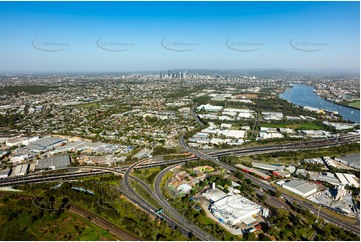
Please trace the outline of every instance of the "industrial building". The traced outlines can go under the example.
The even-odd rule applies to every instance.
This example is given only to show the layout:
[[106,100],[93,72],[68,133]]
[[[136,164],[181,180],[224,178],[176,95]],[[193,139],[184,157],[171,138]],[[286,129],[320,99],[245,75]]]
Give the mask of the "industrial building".
[[283,113],[279,112],[262,112],[263,119],[266,120],[282,120],[283,118]]
[[17,137],[11,138],[6,141],[6,146],[11,147],[16,146],[27,145],[33,142],[34,142],[40,138],[36,136],[34,137]]
[[48,151],[54,148],[66,143],[67,141],[67,139],[54,137],[45,137],[47,138],[43,138],[36,141],[27,146],[27,149],[34,152],[38,153]]
[[248,167],[241,164],[236,164],[235,166],[239,168],[243,171],[247,173],[254,173],[254,174],[262,179],[267,180],[271,178],[271,176],[255,169],[253,168]]
[[339,179],[341,184],[343,185],[347,185],[356,187],[356,188],[360,187],[359,181],[356,176],[352,174],[342,173],[336,173],[337,178]]
[[53,170],[58,169],[65,168],[69,166],[71,162],[70,156],[68,155],[63,155],[59,156],[55,156],[47,158],[40,160],[37,161],[36,169],[38,170],[45,169],[51,169]]
[[308,136],[306,137],[319,138],[324,138],[331,137],[331,133],[327,131],[321,130],[300,130],[299,132],[303,135]]
[[228,195],[217,189],[210,189],[211,192],[203,194],[204,197],[210,197],[211,201],[215,201],[213,199],[217,200],[212,203],[210,209],[212,214],[221,222],[230,225],[235,225],[239,223],[243,223],[248,226],[257,220],[254,217],[261,213],[263,210],[261,206],[238,194],[234,195]]
[[292,180],[288,182],[287,182],[282,185],[282,187],[303,197],[305,198],[308,197],[317,192],[317,186],[311,183],[300,180]]
[[272,173],[275,177],[286,178],[287,178],[291,176],[290,172],[286,171],[273,171]]
[[228,195],[224,192],[216,188],[212,189],[209,189],[205,191],[205,192],[201,195],[212,203],[216,202],[223,198],[227,196]]
[[0,179],[9,177],[10,173],[10,168],[6,168],[0,171]]
[[12,172],[11,176],[22,176],[27,175],[28,169],[29,164],[23,164],[12,168]]
[[221,111],[224,108],[221,106],[215,106],[208,104],[204,105],[201,105],[197,107],[197,111],[202,111],[217,112]]
[[253,167],[265,170],[274,171],[278,170],[282,170],[286,167],[282,165],[273,165],[264,163],[252,162],[252,165]]

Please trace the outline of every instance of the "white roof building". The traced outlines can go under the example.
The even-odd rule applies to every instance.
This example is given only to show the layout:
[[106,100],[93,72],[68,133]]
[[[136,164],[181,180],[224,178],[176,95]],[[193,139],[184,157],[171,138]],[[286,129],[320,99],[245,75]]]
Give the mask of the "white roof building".
[[237,195],[227,196],[219,200],[211,205],[211,212],[219,221],[230,225],[234,225],[238,223],[246,223],[244,224],[249,225],[255,221],[254,216],[258,214],[262,211],[262,207],[259,205],[240,195],[236,194]]
[[27,174],[27,172],[29,164],[22,164],[24,165],[19,165],[13,168],[12,176],[22,176]]
[[279,112],[262,112],[263,119],[266,120],[282,120],[283,118],[283,113]]
[[260,131],[259,136],[258,140],[259,139],[267,139],[280,138],[284,138],[284,135],[279,133],[261,133]]
[[192,188],[193,187],[187,184],[183,184],[177,187],[177,192],[182,193],[180,194],[185,194],[189,193],[189,192]]
[[240,130],[223,130],[219,132],[220,135],[224,135],[224,136],[238,139],[243,138],[245,137],[246,133],[246,131]]
[[227,196],[227,194],[217,188],[213,189],[215,190],[211,189],[207,190],[201,195],[204,197],[208,200],[212,201],[210,202],[215,202]]
[[359,188],[357,187],[361,187],[360,186],[359,182],[356,176],[352,174],[349,174],[345,173],[342,175],[344,175],[348,182],[350,186],[353,186]]
[[197,111],[201,111],[202,110],[212,112],[218,112],[222,110],[224,108],[221,106],[215,106],[208,104],[204,105],[201,105],[197,107]]
[[282,185],[282,187],[301,196],[305,198],[317,192],[317,186],[311,183],[306,182],[301,180],[292,180]]

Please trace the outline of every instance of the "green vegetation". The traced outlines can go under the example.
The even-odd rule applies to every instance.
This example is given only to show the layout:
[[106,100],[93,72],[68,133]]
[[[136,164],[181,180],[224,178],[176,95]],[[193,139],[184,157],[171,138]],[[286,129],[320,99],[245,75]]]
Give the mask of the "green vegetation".
[[160,167],[154,167],[156,168],[142,169],[134,170],[133,175],[139,178],[145,182],[145,183],[150,184],[151,187],[153,187],[154,180],[156,176],[160,173],[161,169]]
[[[50,188],[58,184],[52,183],[36,184],[20,186],[18,188],[23,190],[27,193],[34,194],[42,194],[43,197],[57,201],[55,204],[61,204],[62,198],[80,207],[82,207],[115,224],[122,229],[130,233],[135,235],[144,240],[187,240],[187,238],[180,233],[178,229],[173,229],[169,228],[166,222],[152,218],[120,195],[120,193],[109,185],[112,179],[119,181],[119,177],[110,177],[102,178],[107,180],[105,183],[97,179],[79,181],[70,183],[64,182],[62,186],[56,189],[52,189]],[[96,195],[90,195],[86,193],[69,189],[72,187],[80,187],[91,191]],[[91,233],[86,236],[93,237]]]
[[0,115],[0,127],[6,127],[15,128],[16,126],[15,127],[16,122],[21,120],[24,116],[16,113],[17,114],[5,115]]
[[153,199],[153,198],[139,183],[135,181],[131,181],[131,185],[136,192],[138,194],[144,199],[156,208],[159,208],[160,206],[157,201]]
[[261,127],[280,128],[290,128],[296,130],[319,130],[323,128],[323,127],[315,123],[309,122],[305,123],[279,123],[275,124],[271,123],[263,123],[258,125]]
[[183,196],[180,203],[179,199],[169,199],[172,206],[177,209],[180,214],[181,214],[193,223],[212,235],[218,239],[223,241],[234,240],[239,240],[242,239],[238,236],[233,235],[217,224],[216,222],[209,218],[207,216],[203,210],[198,211],[193,207],[200,206],[199,202],[189,200],[190,196]]
[[360,101],[358,100],[359,101],[354,101],[345,103],[345,105],[360,109]]
[[315,239],[320,241],[324,241],[326,240],[331,241],[331,240],[335,241],[339,240],[340,241],[360,241],[360,239],[359,235],[356,235],[348,231],[342,229],[338,227],[331,224],[326,224],[323,228],[317,235]]
[[[0,236],[1,240],[74,240],[90,240],[94,241],[99,240],[115,240],[115,238],[106,231],[99,227],[93,224],[87,220],[63,210],[63,208],[54,206],[59,210],[50,210],[42,209],[33,205],[31,197],[8,193],[0,197]],[[44,205],[46,201],[42,201],[40,206]],[[49,202],[47,205],[51,206]],[[63,226],[57,226],[61,224]]]
[[295,151],[282,151],[273,153],[263,154],[252,155],[247,157],[242,157],[238,159],[242,160],[248,160],[259,161],[267,163],[284,164],[298,164],[301,160],[310,158],[328,156],[332,157],[349,154],[360,153],[360,147],[357,143],[355,144],[348,144],[332,147],[320,149],[305,150]]
[[164,155],[168,154],[172,154],[177,153],[177,150],[174,148],[166,148],[163,146],[156,146],[153,150],[153,156]]

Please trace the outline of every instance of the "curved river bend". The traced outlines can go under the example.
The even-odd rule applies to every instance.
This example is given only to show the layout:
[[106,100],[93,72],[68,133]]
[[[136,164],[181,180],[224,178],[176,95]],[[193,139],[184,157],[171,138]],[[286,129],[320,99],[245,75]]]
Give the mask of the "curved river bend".
[[320,97],[315,93],[313,92],[314,88],[310,86],[298,84],[294,84],[292,88],[286,89],[286,91],[280,94],[279,97],[289,101],[296,105],[303,106],[308,106],[332,112],[336,111],[343,116],[344,119],[352,121],[356,123],[360,123],[360,110],[346,107],[341,105],[338,105],[332,102],[326,100]]

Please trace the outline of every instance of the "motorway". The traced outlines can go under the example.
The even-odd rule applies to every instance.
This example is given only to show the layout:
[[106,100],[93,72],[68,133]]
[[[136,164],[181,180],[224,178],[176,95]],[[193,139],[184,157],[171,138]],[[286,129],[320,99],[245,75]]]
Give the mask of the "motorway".
[[217,239],[205,232],[197,226],[192,223],[181,215],[180,215],[178,211],[171,206],[166,200],[162,193],[162,189],[161,184],[162,179],[167,172],[177,166],[179,166],[179,164],[175,164],[177,165],[170,166],[162,170],[156,177],[154,183],[155,194],[159,203],[161,204],[163,209],[169,213],[174,218],[175,218],[183,224],[184,224],[191,229],[192,234],[193,234],[198,238],[208,241],[217,241]]
[[[255,184],[259,185],[265,191],[269,190],[275,192],[277,189],[262,180],[238,169],[215,158],[214,155],[215,153],[217,157],[220,153],[224,155],[231,151],[231,154],[240,154],[239,152],[243,153],[247,148],[242,150],[238,149],[235,149],[222,152],[216,152],[209,154],[187,147],[184,140],[183,135],[180,139],[180,144],[183,148],[202,159],[214,161],[218,165],[234,173],[237,170],[243,173],[245,177],[251,180]],[[308,149],[308,147],[315,148],[319,148],[325,146],[332,146],[337,145],[340,143],[355,142],[355,138],[359,140],[359,136],[354,137],[343,139],[339,139],[332,141],[327,140],[322,143],[312,142],[308,142],[308,144],[301,143],[297,145],[293,144],[289,145],[283,145],[284,148],[282,150],[288,149],[292,150],[297,149]],[[340,227],[358,234],[360,233],[360,227],[359,223],[352,224],[347,222],[341,221],[322,211],[320,211],[320,218],[322,218],[326,221],[330,222]],[[313,207],[312,205],[296,198],[290,197],[287,194],[283,193],[283,197],[295,202],[300,205],[303,209],[307,209],[316,213],[318,212],[318,209]],[[275,146],[269,146],[265,149],[275,149]],[[247,154],[250,152],[244,152]],[[251,152],[255,151],[253,149]],[[262,147],[258,147],[258,149]]]
[[198,114],[195,113],[195,110],[196,106],[193,106],[191,109],[191,114],[192,116],[201,127],[204,127],[205,126],[204,122],[201,121],[198,115]]
[[[182,233],[188,236],[192,234],[201,240],[209,240],[216,241],[217,239],[205,232],[195,225],[190,222],[181,215],[171,206],[166,202],[164,198],[156,193],[154,194],[148,186],[144,182],[140,182],[146,190],[158,203],[162,205],[162,209],[168,213],[166,214],[163,213],[158,215],[167,221],[174,226],[175,224],[182,232]],[[135,167],[143,163],[145,161],[141,161],[132,165],[127,169],[125,173],[121,184],[123,188],[127,193],[131,193],[134,199],[143,203],[148,203],[144,199],[139,196],[132,188],[129,180],[130,174]],[[148,204],[147,205],[153,212],[157,209]],[[154,183],[160,186],[159,176],[157,176],[159,183]],[[154,186],[158,189],[160,187]]]
[[[327,147],[335,146],[348,143],[359,142],[360,138],[357,134],[343,137],[304,142],[278,145],[259,146],[238,148],[212,152],[207,154],[203,152],[187,147],[184,140],[183,135],[179,140],[181,147],[198,157],[183,158],[175,160],[156,162],[143,161],[132,165],[118,168],[90,167],[80,167],[68,168],[68,170],[77,169],[88,169],[91,171],[75,172],[69,172],[65,174],[52,174],[43,176],[35,175],[11,178],[4,179],[0,179],[0,186],[10,186],[19,184],[45,182],[64,179],[67,179],[112,173],[116,173],[123,174],[126,179],[123,179],[122,186],[121,192],[129,199],[141,207],[150,214],[154,214],[155,209],[160,209],[152,206],[137,194],[131,187],[129,183],[130,172],[134,169],[139,169],[165,165],[178,164],[187,161],[197,160],[199,158],[207,160],[211,160],[220,166],[232,172],[236,172],[236,168],[218,160],[218,157],[226,155],[235,155],[239,156],[262,153],[268,153],[281,151],[298,150]],[[189,228],[189,224],[183,220],[184,224],[175,221],[165,214],[157,215],[169,223],[170,226],[177,226],[185,235],[191,231],[196,235],[202,237],[202,232],[194,233],[194,227]],[[359,224],[351,224],[340,221],[321,211],[320,217],[339,226],[357,233],[359,233]],[[245,177],[249,179],[255,184],[261,185],[261,189],[275,191],[275,188],[259,179],[244,172]],[[316,213],[318,210],[311,205],[300,200],[295,199],[283,194],[285,198],[297,201],[304,209],[308,209]],[[163,204],[164,200],[160,193],[152,194],[159,204]],[[168,205],[165,203],[167,211],[171,211]],[[138,181],[143,187],[147,187],[147,185]],[[202,238],[206,240],[207,235]],[[154,187],[157,189],[158,185]],[[146,188],[148,192],[150,191]]]

